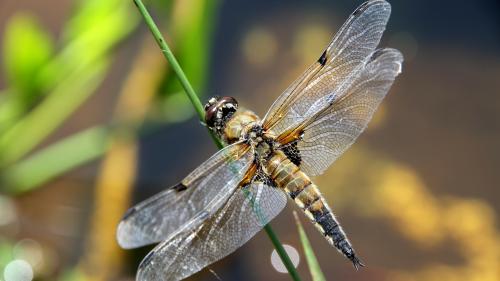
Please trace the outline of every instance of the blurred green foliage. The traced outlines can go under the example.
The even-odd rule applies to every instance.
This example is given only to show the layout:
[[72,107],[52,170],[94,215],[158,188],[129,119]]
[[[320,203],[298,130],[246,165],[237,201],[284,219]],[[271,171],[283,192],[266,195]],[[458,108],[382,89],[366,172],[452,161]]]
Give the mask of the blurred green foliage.
[[14,245],[11,241],[4,238],[0,237],[0,268],[5,268],[5,267],[9,262],[13,260],[14,256],[13,255],[13,251]]
[[[172,13],[170,38],[167,38],[172,48],[184,71],[187,75],[194,89],[198,94],[202,94],[208,78],[207,72],[212,44],[211,40],[218,10],[218,1],[178,1],[175,6],[170,9]],[[160,86],[159,92],[160,112],[159,116],[164,120],[175,121],[182,121],[191,117],[194,113],[192,105],[186,97],[182,88],[175,75],[171,75],[167,73],[164,80]]]
[[[99,87],[109,71],[113,58],[113,49],[129,35],[138,26],[139,16],[132,3],[115,0],[90,0],[77,2],[72,14],[62,28],[60,38],[54,39],[32,14],[24,12],[17,13],[9,19],[4,35],[3,54],[8,87],[0,91],[0,190],[11,193],[18,193],[28,191],[67,171],[102,155],[107,147],[108,125],[104,124],[75,134],[39,150],[32,151],[63,123]],[[171,36],[167,40],[172,42],[172,48],[196,90],[204,89],[207,77],[206,72],[209,62],[211,39],[219,1],[152,1],[163,25]],[[149,116],[147,124],[183,121],[192,116],[194,112],[175,76],[167,69],[163,80],[158,86],[158,97]],[[77,143],[81,149],[77,151],[69,147]],[[137,133],[151,132],[140,128]]]
[[[78,2],[73,14],[63,27],[61,37],[57,43],[32,15],[22,12],[15,14],[9,19],[4,35],[3,58],[8,87],[2,91],[0,107],[0,165],[3,183],[1,189],[5,191],[15,192],[26,191],[61,173],[79,164],[97,157],[103,150],[103,139],[101,134],[79,134],[81,140],[73,140],[81,143],[92,144],[82,147],[90,150],[71,151],[63,142],[61,148],[53,147],[34,156],[25,163],[18,163],[25,155],[31,151],[64,122],[99,86],[107,74],[113,57],[112,50],[138,26],[138,17],[130,3],[117,0],[90,0]],[[48,162],[54,165],[47,166]]]
[[4,35],[3,58],[5,71],[7,80],[10,86],[10,94],[11,98],[19,108],[19,113],[25,112],[36,100],[41,93],[40,89],[39,80],[33,79],[42,69],[54,54],[54,42],[50,35],[37,21],[33,16],[29,14],[20,13],[13,16],[8,23]]
[[[100,86],[110,71],[116,49],[139,25],[139,16],[132,2],[116,0],[82,0],[76,2],[71,14],[61,29],[60,35],[57,39],[41,24],[35,16],[26,12],[18,12],[9,18],[3,34],[2,58],[7,86],[0,90],[0,192],[18,195],[34,190],[50,180],[72,169],[102,156],[110,146],[110,140],[124,128],[131,129],[129,133],[136,134],[151,132],[149,124],[162,124],[184,120],[192,116],[194,112],[176,78],[165,63],[163,83],[156,85],[157,95],[145,127],[126,124],[127,120],[111,120],[112,126],[106,123],[83,129],[45,146],[40,145],[69,118]],[[218,1],[194,1],[154,1],[161,24],[171,36],[167,40],[172,42],[172,48],[188,76],[193,81],[196,90],[201,90],[205,86],[210,48]],[[12,260],[12,245],[4,241],[0,235],[0,269]],[[72,269],[63,268],[57,280],[83,280],[86,276],[76,267]]]
[[[4,177],[3,179],[5,184],[4,191],[14,194],[25,192],[37,187],[51,179],[55,176],[63,173],[83,163],[85,163],[98,157],[103,154],[107,147],[107,139],[108,129],[98,126],[81,131],[62,140],[55,145],[50,146],[19,163],[6,168],[4,172]],[[66,156],[64,157],[54,157],[56,156]]]
[[[12,83],[13,90],[9,89],[6,104],[1,108],[12,114],[5,114],[7,122],[2,125],[3,133],[0,137],[0,167],[14,163],[35,147],[68,118],[72,112],[90,96],[100,84],[106,75],[112,55],[109,51],[137,26],[138,19],[131,11],[130,5],[119,0],[107,1],[92,0],[82,2],[63,30],[61,48],[58,53],[50,56],[49,47],[45,47],[48,51],[38,52],[30,52],[30,48],[21,47],[26,43],[33,44],[37,41],[51,42],[43,32],[37,32],[41,28],[35,28],[35,20],[25,16],[14,16],[8,26],[7,35],[12,34],[6,41],[5,53],[11,56],[11,62],[7,65]],[[26,86],[30,92],[19,95],[14,94],[19,91],[28,91],[15,85],[24,84],[24,80],[33,80],[32,86]],[[36,107],[22,116],[23,110],[10,110],[17,105],[20,109]],[[46,97],[35,105],[37,93],[43,93]],[[30,66],[27,64],[17,67],[12,66],[33,60],[38,63]],[[50,47],[52,43],[45,43],[45,45]]]
[[85,275],[77,269],[72,269],[64,272],[58,280],[61,281],[83,281],[87,280],[85,277]]

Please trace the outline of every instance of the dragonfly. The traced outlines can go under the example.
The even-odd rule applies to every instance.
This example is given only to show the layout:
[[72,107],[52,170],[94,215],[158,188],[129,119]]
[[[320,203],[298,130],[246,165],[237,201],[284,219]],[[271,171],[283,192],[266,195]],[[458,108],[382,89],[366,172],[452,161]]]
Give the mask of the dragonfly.
[[127,211],[117,228],[117,240],[120,246],[127,249],[155,243],[159,243],[140,263],[136,277],[138,281],[155,280],[182,280],[235,251],[250,239],[283,210],[289,199],[304,213],[331,245],[352,262],[356,269],[363,265],[337,219],[319,189],[310,178],[321,174],[351,145],[366,127],[376,109],[391,87],[397,75],[401,73],[403,57],[397,49],[377,47],[387,24],[391,10],[390,4],[382,0],[371,0],[358,7],[350,16],[318,59],[294,82],[281,94],[262,119],[250,110],[239,108],[238,103],[233,97],[212,97],[205,106],[205,122],[207,127],[227,145],[193,171],[178,184],[138,204]]

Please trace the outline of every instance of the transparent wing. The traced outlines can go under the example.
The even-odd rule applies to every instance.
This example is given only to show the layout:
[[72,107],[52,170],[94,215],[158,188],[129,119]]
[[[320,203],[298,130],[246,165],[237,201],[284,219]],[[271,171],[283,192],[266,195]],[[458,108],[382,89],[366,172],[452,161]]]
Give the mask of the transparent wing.
[[263,128],[272,130],[278,135],[302,122],[328,106],[331,101],[345,94],[345,89],[349,87],[357,71],[375,49],[380,40],[390,15],[391,7],[385,0],[367,1],[355,10],[341,28],[318,61],[314,64],[281,95],[273,104],[264,119]]
[[394,49],[380,49],[373,53],[370,60],[346,92],[345,96],[341,99],[334,101],[332,105],[308,122],[303,129],[302,139],[297,142],[297,147],[301,157],[300,168],[309,175],[319,175],[333,163],[355,140],[367,125],[376,109],[389,90],[396,76],[400,73],[403,58],[400,52]]
[[156,280],[178,280],[183,279],[199,271],[205,267],[227,256],[245,243],[259,231],[283,209],[287,200],[285,193],[281,190],[261,183],[253,183],[244,189],[240,188],[233,192],[227,203],[212,217],[192,232],[179,234],[171,239],[160,244],[148,254],[141,263],[137,275],[137,281]]
[[129,209],[120,223],[117,232],[117,240],[122,248],[133,248],[162,241],[176,233],[190,230],[195,228],[219,209],[238,185],[253,162],[253,153],[249,153],[250,149],[246,144],[236,143],[219,151],[190,174],[179,184],[156,195]]

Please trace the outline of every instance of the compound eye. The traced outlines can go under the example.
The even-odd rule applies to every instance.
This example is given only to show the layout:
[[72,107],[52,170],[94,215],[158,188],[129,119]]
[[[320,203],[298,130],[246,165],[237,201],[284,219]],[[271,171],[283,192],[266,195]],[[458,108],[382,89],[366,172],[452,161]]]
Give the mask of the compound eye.
[[205,111],[211,106],[212,106],[218,102],[220,98],[219,96],[215,96],[211,98],[208,101],[204,106]]
[[227,108],[227,105],[231,105],[232,108],[236,109],[238,106],[238,102],[232,97],[222,97],[219,102],[222,104],[225,104]]
[[215,122],[217,115],[217,106],[214,105],[209,107],[208,108],[205,113],[205,121],[206,125],[210,128],[213,128],[215,124]]

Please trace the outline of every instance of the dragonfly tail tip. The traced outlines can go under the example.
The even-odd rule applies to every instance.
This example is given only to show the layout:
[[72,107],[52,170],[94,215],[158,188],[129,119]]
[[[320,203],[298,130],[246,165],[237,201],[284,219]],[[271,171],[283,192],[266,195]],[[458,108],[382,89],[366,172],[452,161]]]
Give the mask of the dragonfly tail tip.
[[365,267],[365,265],[360,259],[355,256],[351,259],[351,260],[356,270],[359,270],[361,267]]

